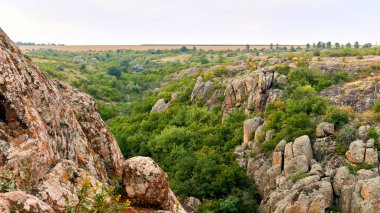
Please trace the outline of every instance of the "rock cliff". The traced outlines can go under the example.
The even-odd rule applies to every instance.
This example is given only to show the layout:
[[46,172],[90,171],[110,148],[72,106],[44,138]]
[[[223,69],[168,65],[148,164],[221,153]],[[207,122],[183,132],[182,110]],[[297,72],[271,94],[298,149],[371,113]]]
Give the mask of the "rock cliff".
[[[30,58],[24,55],[0,28],[0,171],[0,179],[2,183],[12,186],[17,191],[5,193],[0,193],[0,210],[7,212],[11,211],[22,212],[64,212],[68,200],[78,202],[77,192],[81,189],[84,178],[88,178],[94,187],[103,181],[110,184],[122,178],[133,163],[125,162],[116,141],[96,111],[95,101],[89,96],[67,85],[49,79],[34,65]],[[165,197],[151,205],[158,209],[184,211],[169,188],[166,174],[156,166],[155,167],[162,176],[166,177],[166,184],[164,188],[150,188]],[[140,180],[148,182],[152,181],[149,174],[151,167],[146,167],[144,162],[152,162],[151,158],[139,161],[141,168],[148,172],[143,174],[148,176],[139,179],[139,183],[128,182],[124,187],[126,198],[133,200],[137,197],[130,196],[128,188],[130,184],[145,184]],[[139,199],[144,202],[144,192]],[[138,174],[133,174],[128,178],[133,178]]]

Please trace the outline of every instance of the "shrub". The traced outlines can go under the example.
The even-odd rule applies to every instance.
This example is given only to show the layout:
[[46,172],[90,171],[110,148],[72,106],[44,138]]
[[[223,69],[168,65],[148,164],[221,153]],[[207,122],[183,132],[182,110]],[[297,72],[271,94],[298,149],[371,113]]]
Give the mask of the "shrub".
[[[114,213],[121,212],[127,209],[130,205],[130,201],[128,200],[121,202],[121,196],[118,192],[117,188],[114,186],[107,187],[105,181],[103,181],[99,192],[96,193],[98,187],[91,184],[91,183],[87,173],[83,180],[81,189],[77,193],[77,195],[79,202],[74,206],[68,198],[68,197],[65,198],[66,204],[65,208],[67,213],[98,212],[109,212]],[[95,195],[91,195],[95,192]]]
[[290,177],[293,182],[297,182],[297,181],[307,177],[311,175],[310,174],[302,172],[299,172],[292,174]]
[[351,163],[347,163],[345,164],[349,170],[350,174],[356,175],[358,171],[362,169],[369,170],[373,168],[374,168],[374,166],[370,164],[366,163],[361,163],[357,165],[352,165]]
[[337,129],[348,123],[349,119],[349,115],[348,112],[334,108],[330,108],[327,113],[325,117],[325,121],[330,123],[334,124],[335,128]]
[[376,129],[372,127],[368,130],[367,137],[367,139],[374,139],[376,144],[377,143],[379,142],[379,135]]
[[357,135],[356,128],[352,126],[345,126],[339,133],[337,137],[337,141],[343,144],[348,145],[349,145],[350,142],[354,141],[357,137]]
[[380,111],[380,101],[378,101],[374,103],[373,108],[375,112],[379,113]]

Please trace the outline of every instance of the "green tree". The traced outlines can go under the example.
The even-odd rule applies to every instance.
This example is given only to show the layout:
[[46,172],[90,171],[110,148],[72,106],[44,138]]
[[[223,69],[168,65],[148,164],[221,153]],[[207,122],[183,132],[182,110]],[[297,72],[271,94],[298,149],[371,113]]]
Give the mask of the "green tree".
[[360,47],[359,42],[356,41],[354,44],[354,48],[356,48],[356,49]]

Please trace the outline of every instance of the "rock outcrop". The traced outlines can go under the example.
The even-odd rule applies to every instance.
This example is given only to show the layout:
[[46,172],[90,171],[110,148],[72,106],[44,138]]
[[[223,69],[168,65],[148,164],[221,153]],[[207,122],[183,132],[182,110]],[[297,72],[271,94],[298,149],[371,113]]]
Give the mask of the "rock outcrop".
[[[103,180],[110,183],[117,179],[122,178],[123,171],[122,166],[124,160],[116,141],[97,112],[95,102],[91,97],[67,85],[49,79],[32,63],[31,59],[24,55],[0,28],[0,179],[2,183],[14,186],[17,192],[0,193],[0,209],[4,212],[64,212],[67,200],[75,205],[78,201],[77,191],[82,187],[83,178],[87,177],[94,188]],[[181,205],[177,202],[174,195],[167,184],[166,206],[177,206],[182,209]],[[139,182],[139,184],[148,184],[149,182]],[[136,179],[132,174],[131,179]],[[148,172],[154,171],[144,170]]]
[[125,161],[123,165],[123,189],[126,194],[132,201],[136,201],[150,206],[154,206],[166,210],[174,212],[186,212],[182,207],[169,187],[169,179],[166,173],[162,170],[159,167],[153,160],[147,157],[134,157]]
[[332,103],[338,106],[342,106],[349,107],[358,112],[362,112],[371,108],[375,101],[380,98],[380,81],[375,77],[371,78],[359,80],[354,82],[347,83],[342,85],[335,85],[328,88],[320,92],[321,95],[330,99]]
[[164,99],[159,99],[154,105],[151,110],[151,112],[160,112],[164,111],[168,108],[169,108],[171,104],[169,103],[171,102],[166,103]]
[[0,212],[8,213],[12,212],[45,213],[53,213],[55,212],[50,206],[45,203],[41,201],[36,197],[25,193],[26,192],[19,191],[15,191],[13,192],[9,192],[1,194],[0,195]]
[[[256,186],[262,199],[258,212],[292,212],[308,213],[315,212],[327,212],[335,206],[340,212],[357,213],[376,212],[379,207],[380,197],[378,186],[380,180],[378,167],[379,161],[376,147],[372,138],[365,143],[359,139],[351,142],[344,158],[336,153],[336,143],[334,135],[334,125],[326,123],[322,123],[317,126],[318,138],[311,141],[307,135],[296,138],[293,142],[280,141],[272,152],[266,153],[259,148],[261,144],[267,141],[245,141],[235,151],[239,164],[247,170],[247,175]],[[363,162],[368,164],[367,169],[359,169]],[[255,129],[262,134],[266,133],[260,126]],[[251,121],[244,124],[254,123]]]

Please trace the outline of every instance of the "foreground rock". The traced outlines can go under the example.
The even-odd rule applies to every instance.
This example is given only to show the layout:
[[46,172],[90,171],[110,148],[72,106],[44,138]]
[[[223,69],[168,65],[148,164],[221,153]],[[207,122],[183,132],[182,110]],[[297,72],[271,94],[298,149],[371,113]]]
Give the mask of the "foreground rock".
[[54,211],[50,206],[45,203],[41,201],[36,197],[29,195],[24,192],[20,191],[13,191],[15,192],[1,193],[0,196],[0,212],[8,213],[13,212],[20,212],[41,213],[53,213]]
[[169,187],[169,180],[167,174],[159,168],[159,166],[151,159],[147,157],[134,157],[125,161],[123,165],[123,189],[129,199],[151,206],[154,206],[166,210],[171,211],[186,212],[182,207]]
[[[0,194],[0,212],[64,212],[68,202],[73,206],[77,205],[79,200],[77,192],[82,188],[83,179],[88,178],[94,193],[103,180],[110,183],[122,178],[122,164],[124,160],[116,141],[97,112],[95,102],[91,97],[67,85],[48,79],[32,62],[28,57],[23,55],[18,48],[0,28],[0,155],[0,181],[8,185],[14,185],[18,192]],[[147,182],[132,182],[128,180],[128,184],[141,186],[150,185],[150,190],[145,193],[156,191],[167,193],[156,197],[166,202],[161,206],[166,209],[175,208],[182,209],[168,185],[167,175],[156,166],[145,168],[144,174],[154,173],[159,170],[166,183],[163,191],[162,185],[152,184],[151,179],[140,179],[132,175],[131,180]],[[143,203],[149,203],[151,200],[148,194],[141,194],[139,200]]]

